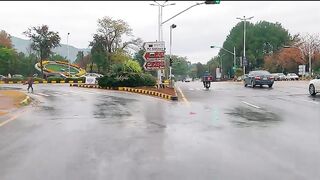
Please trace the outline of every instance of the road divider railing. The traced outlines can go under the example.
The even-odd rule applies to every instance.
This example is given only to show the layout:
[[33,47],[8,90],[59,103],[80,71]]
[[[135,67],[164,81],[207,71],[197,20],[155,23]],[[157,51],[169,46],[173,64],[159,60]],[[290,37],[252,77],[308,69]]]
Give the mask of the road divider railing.
[[170,100],[178,100],[177,96],[176,95],[174,96],[168,94],[155,91],[151,90],[137,88],[127,87],[109,87],[103,88],[98,85],[88,84],[82,84],[70,83],[70,86],[73,87],[78,87],[91,88],[102,89],[113,90],[124,91],[141,94],[145,94],[147,95],[159,97],[163,99]]

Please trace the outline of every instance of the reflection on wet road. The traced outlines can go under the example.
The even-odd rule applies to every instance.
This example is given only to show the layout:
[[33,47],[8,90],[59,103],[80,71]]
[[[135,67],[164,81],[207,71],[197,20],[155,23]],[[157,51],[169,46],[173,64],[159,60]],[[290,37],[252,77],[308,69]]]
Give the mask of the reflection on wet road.
[[[138,179],[238,179],[319,179],[320,153],[320,108],[320,97],[313,98],[309,97],[303,83],[297,82],[290,84],[275,84],[274,88],[244,88],[240,83],[214,83],[209,91],[203,91],[200,81],[189,83],[177,83],[190,103],[172,102],[140,95],[95,89],[80,89],[63,85],[36,85],[34,94],[29,95],[36,100],[21,117],[0,129],[0,180],[28,179],[32,180],[55,179],[67,180],[74,179]],[[24,87],[17,85],[12,85],[12,87]]]

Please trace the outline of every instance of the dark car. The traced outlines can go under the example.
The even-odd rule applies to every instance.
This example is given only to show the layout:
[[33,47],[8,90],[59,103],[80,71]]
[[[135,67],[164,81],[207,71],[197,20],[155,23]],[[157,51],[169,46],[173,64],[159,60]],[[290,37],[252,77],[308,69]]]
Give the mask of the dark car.
[[272,87],[274,82],[274,78],[270,73],[270,72],[262,70],[257,70],[259,71],[250,71],[248,75],[245,76],[244,81],[244,85],[246,88],[248,84],[249,85],[253,88],[257,85],[260,85],[261,88],[264,85],[268,85],[270,89]]

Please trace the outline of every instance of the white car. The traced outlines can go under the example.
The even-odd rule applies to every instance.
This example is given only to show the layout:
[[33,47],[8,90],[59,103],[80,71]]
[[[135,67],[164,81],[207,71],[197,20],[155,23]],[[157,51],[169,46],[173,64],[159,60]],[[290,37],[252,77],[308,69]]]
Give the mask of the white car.
[[318,76],[314,79],[309,82],[309,91],[310,95],[314,95],[313,96],[317,94],[318,93],[320,93],[320,75]]
[[288,73],[285,78],[287,79],[285,80],[298,80],[299,78],[299,76],[297,74],[293,73]]
[[186,77],[185,82],[191,82],[192,80],[192,78],[187,78]]
[[100,77],[104,77],[103,76],[102,74],[94,73],[87,73],[81,77],[98,77],[96,78]]

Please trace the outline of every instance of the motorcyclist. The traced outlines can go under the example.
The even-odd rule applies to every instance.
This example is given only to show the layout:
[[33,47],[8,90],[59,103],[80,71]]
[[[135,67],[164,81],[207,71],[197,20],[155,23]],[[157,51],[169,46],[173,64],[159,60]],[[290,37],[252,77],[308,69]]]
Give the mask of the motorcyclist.
[[[211,74],[207,71],[205,71],[203,76],[202,79],[204,87],[206,88],[210,87],[210,84],[212,80],[212,78]],[[208,82],[209,86],[207,87],[206,85]]]

